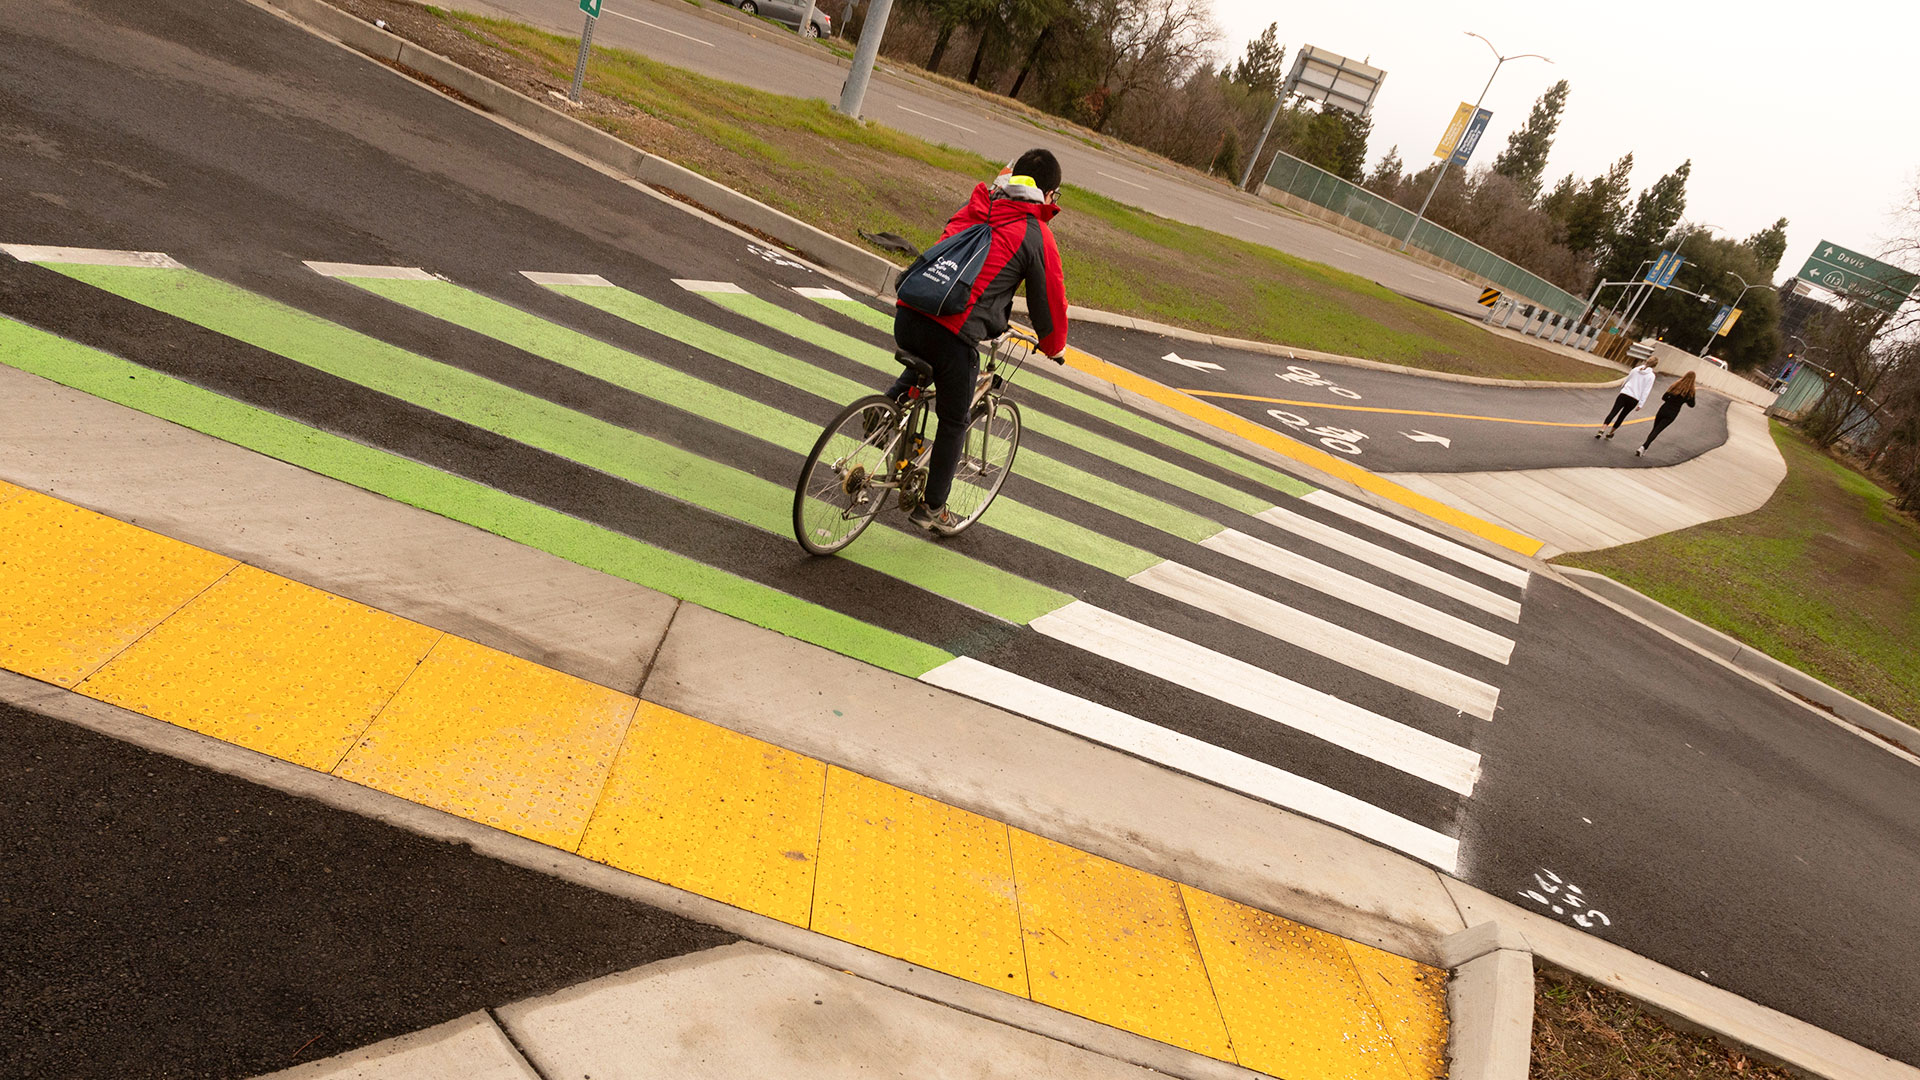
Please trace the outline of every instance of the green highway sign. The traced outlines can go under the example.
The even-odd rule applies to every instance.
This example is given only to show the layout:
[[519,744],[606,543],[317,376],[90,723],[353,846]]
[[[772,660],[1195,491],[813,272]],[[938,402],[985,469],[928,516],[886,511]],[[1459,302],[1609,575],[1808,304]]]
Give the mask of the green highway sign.
[[579,5],[582,11],[590,17],[596,18],[600,16],[601,0],[580,0]]
[[1920,284],[1920,274],[1916,274],[1822,240],[1799,272],[1798,277],[1835,293],[1877,309],[1890,312],[1898,308]]

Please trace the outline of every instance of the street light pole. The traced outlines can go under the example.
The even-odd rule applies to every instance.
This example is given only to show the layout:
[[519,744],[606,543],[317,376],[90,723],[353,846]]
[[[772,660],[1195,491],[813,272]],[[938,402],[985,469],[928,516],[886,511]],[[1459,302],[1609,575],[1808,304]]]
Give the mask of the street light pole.
[[[1733,276],[1743,285],[1743,289],[1730,306],[1730,310],[1737,310],[1746,293],[1764,285],[1771,287],[1770,283],[1763,282],[1759,285],[1748,285],[1742,276],[1730,270],[1721,271],[1728,276]],[[1698,355],[1706,357],[1715,337],[1720,335],[1710,332],[1706,341]]]
[[[1650,282],[1642,289],[1637,305],[1631,305],[1623,326],[1631,326],[1653,294],[1657,290]],[[1711,229],[1720,227],[1710,224],[1703,224],[1696,229],[1687,233],[1676,246],[1674,253],[1675,257],[1683,262],[1684,244],[1695,235],[1706,233]]]
[[[1470,32],[1464,32],[1468,35],[1482,40],[1493,51],[1497,61],[1494,69],[1469,115],[1469,122],[1475,116],[1501,66],[1509,59],[1538,58],[1552,64],[1552,60],[1540,54],[1520,54],[1503,57],[1485,36]],[[1400,248],[1402,252],[1407,251],[1412,237],[1451,163],[1453,152],[1452,148],[1443,160],[1440,170],[1414,221],[1410,226]]]

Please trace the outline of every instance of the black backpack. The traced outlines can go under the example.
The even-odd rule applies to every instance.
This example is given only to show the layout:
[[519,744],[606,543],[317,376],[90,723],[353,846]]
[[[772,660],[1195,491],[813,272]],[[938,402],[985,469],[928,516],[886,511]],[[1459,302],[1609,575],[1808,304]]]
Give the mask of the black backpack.
[[975,282],[990,250],[992,238],[991,201],[987,221],[969,226],[939,242],[922,254],[903,272],[895,291],[900,301],[912,309],[931,316],[951,316],[967,309]]

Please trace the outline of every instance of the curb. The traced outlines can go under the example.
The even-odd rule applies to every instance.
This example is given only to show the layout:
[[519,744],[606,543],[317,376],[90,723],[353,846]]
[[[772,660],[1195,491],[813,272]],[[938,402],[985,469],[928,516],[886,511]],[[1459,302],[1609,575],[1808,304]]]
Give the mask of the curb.
[[1531,1058],[1534,993],[1534,970],[1531,950],[1521,933],[1495,921],[1473,926],[1442,939],[1437,945],[1444,965],[1454,972],[1448,986],[1449,1040],[1449,1080],[1527,1080]]
[[319,0],[255,0],[378,60],[426,76],[453,89],[483,109],[647,185],[682,195],[709,211],[777,239],[823,267],[879,293],[896,269],[891,262],[658,156],[650,154],[451,61]]
[[1837,718],[1863,730],[1911,754],[1920,754],[1920,730],[1764,653],[1676,611],[1605,575],[1577,568],[1561,566],[1554,569],[1573,580],[1568,583],[1592,596],[1610,602],[1652,625]]

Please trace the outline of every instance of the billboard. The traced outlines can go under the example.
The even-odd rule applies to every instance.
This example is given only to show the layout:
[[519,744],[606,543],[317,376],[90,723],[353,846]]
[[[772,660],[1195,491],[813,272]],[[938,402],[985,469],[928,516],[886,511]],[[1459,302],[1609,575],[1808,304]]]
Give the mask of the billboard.
[[1311,46],[1303,46],[1296,54],[1293,66],[1281,89],[1282,97],[1291,94],[1312,100],[1317,100],[1360,116],[1368,115],[1386,74],[1384,70]]

